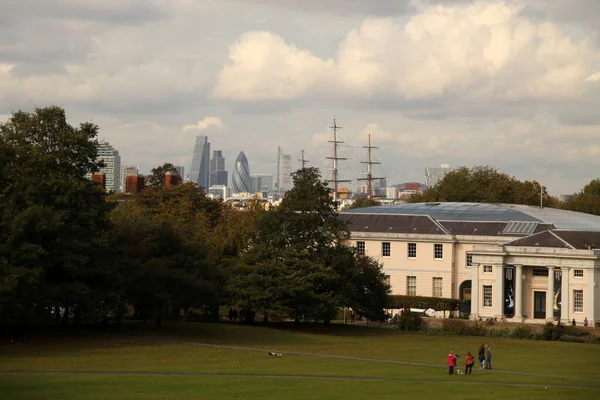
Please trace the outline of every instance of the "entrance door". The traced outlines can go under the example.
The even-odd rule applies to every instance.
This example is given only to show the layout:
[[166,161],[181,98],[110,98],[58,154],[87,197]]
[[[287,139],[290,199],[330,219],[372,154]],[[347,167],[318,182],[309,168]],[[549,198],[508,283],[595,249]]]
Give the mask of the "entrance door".
[[542,291],[534,291],[534,319],[546,319],[546,292]]

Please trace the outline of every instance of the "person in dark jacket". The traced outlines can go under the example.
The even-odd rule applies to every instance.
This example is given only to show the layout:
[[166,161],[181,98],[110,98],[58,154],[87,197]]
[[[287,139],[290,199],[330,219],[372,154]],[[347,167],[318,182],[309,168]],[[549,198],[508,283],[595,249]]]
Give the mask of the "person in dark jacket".
[[484,368],[486,366],[484,365],[485,359],[485,348],[483,344],[482,344],[478,352],[478,360],[480,365],[480,369]]

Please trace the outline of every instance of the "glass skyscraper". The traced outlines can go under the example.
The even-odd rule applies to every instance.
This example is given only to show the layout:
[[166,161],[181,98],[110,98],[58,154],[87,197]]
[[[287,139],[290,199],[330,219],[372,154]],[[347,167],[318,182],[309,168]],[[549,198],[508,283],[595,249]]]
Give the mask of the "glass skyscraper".
[[237,157],[235,161],[234,169],[232,174],[233,188],[233,193],[241,193],[245,192],[249,193],[251,190],[251,180],[249,166],[245,153],[242,150]]
[[210,160],[210,144],[206,135],[199,135],[196,139],[192,161],[192,164],[189,175],[189,180],[204,188],[207,190],[209,186]]

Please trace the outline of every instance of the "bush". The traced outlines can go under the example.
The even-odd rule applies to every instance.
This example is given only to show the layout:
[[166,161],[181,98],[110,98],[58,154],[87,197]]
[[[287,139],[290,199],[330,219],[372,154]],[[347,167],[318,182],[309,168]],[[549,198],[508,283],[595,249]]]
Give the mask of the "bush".
[[548,322],[544,327],[543,331],[541,336],[543,340],[554,341],[560,340],[564,336],[565,332],[565,327],[560,321],[556,326],[552,322]]
[[388,308],[395,309],[401,309],[406,308],[410,303],[410,307],[416,308],[427,309],[431,308],[437,311],[452,311],[457,309],[460,303],[460,301],[456,299],[432,297],[416,296],[392,295],[389,298]]
[[417,331],[421,330],[422,324],[423,322],[421,317],[419,314],[407,312],[404,312],[400,315],[395,315],[392,320],[392,325],[399,329],[403,330],[412,331]]

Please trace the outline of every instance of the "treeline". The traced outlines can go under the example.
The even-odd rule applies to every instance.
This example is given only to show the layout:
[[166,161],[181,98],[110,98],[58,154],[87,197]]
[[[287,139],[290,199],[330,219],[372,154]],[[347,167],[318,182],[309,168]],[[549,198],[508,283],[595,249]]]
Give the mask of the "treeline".
[[276,209],[266,210],[257,202],[244,211],[238,211],[220,201],[210,199],[192,183],[166,187],[161,178],[171,165],[154,168],[152,184],[136,195],[107,195],[85,176],[89,171],[98,171],[102,164],[97,159],[98,127],[90,122],[74,127],[68,124],[64,110],[55,106],[30,112],[15,112],[6,123],[0,124],[0,320],[3,326],[24,326],[34,323],[67,323],[72,320],[106,322],[112,316],[118,324],[130,309],[138,319],[154,319],[159,326],[165,316],[178,317],[193,308],[214,319],[218,319],[219,307],[232,305],[245,310],[249,323],[258,311],[265,320],[274,315],[295,319],[330,322],[339,307],[351,307],[360,315],[373,320],[383,320],[390,289],[380,266],[374,259],[358,255],[353,248],[338,245],[350,235],[345,225],[339,220],[326,184],[315,168],[301,169],[294,174],[294,187]]
[[576,193],[564,200],[549,195],[545,187],[536,181],[521,180],[488,166],[477,166],[471,168],[463,167],[450,171],[434,186],[410,198],[410,202],[466,202],[520,204],[556,208],[592,214],[600,216],[600,179],[591,180],[580,192]]

